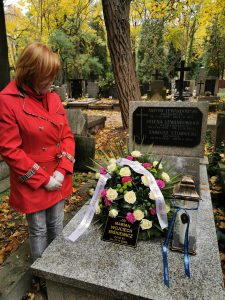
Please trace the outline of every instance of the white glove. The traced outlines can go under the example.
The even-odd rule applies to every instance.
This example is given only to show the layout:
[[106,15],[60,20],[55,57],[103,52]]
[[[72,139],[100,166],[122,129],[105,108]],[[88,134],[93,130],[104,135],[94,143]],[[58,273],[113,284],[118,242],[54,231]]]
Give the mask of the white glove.
[[61,183],[51,176],[50,175],[50,179],[47,185],[44,185],[44,186],[46,190],[51,191],[59,190],[62,185]]
[[55,172],[54,170],[53,177],[54,178],[58,181],[58,182],[63,183],[64,179],[64,175],[60,172],[56,170]]

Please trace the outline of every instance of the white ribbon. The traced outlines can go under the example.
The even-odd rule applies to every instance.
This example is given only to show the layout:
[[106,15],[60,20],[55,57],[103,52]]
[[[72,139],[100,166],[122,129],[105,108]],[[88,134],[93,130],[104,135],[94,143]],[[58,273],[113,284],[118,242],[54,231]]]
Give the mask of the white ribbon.
[[146,176],[148,178],[149,188],[152,192],[154,196],[156,204],[156,211],[159,223],[162,229],[168,227],[168,221],[166,211],[166,207],[163,195],[162,194],[160,188],[159,188],[153,175],[147,170],[138,162],[137,161],[133,161],[123,158],[121,158],[117,160],[117,164],[121,166],[127,165],[131,167],[135,172]]
[[78,226],[68,237],[68,239],[74,242],[75,241],[85,232],[90,225],[95,213],[97,207],[99,202],[99,196],[102,189],[104,189],[106,183],[109,178],[111,178],[112,177],[108,174],[104,174],[106,175],[100,175],[96,188],[92,197],[90,203],[87,207],[87,211],[86,211],[84,216],[81,222]]

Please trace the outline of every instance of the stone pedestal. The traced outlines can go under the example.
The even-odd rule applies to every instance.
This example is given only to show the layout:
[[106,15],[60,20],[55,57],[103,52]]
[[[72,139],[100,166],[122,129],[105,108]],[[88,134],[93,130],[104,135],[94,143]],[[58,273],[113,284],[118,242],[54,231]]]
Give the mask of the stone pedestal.
[[225,293],[223,289],[223,281],[213,214],[207,176],[206,165],[200,163],[200,193],[201,199],[198,216],[197,237],[197,255],[190,257],[191,279],[184,278],[183,255],[176,252],[168,251],[168,256],[171,288],[165,287],[163,281],[163,269],[161,249],[163,239],[138,242],[137,247],[133,248],[107,242],[101,241],[101,231],[97,225],[91,225],[83,236],[73,243],[66,238],[70,235],[84,216],[85,206],[78,212],[79,220],[72,219],[64,229],[62,234],[51,243],[41,258],[32,265],[32,269],[35,274],[46,279],[49,296],[49,300],[99,299],[152,299],[156,300],[195,299],[225,299]]

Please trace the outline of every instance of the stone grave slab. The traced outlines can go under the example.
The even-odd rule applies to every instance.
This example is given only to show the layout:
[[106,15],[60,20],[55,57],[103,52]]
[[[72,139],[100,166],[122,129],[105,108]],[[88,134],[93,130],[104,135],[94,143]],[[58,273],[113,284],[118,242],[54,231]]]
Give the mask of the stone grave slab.
[[162,239],[138,242],[136,249],[117,244],[101,241],[101,232],[97,225],[92,224],[83,236],[74,243],[66,239],[77,226],[84,215],[84,207],[78,212],[79,220],[72,219],[64,229],[62,234],[55,239],[45,251],[42,257],[35,262],[32,266],[33,273],[47,279],[47,287],[49,300],[58,299],[62,300],[83,299],[133,299],[138,300],[143,299],[162,300],[199,299],[210,300],[215,299],[219,300],[225,299],[225,293],[222,286],[223,281],[217,242],[216,233],[208,183],[206,165],[200,165],[200,195],[202,200],[200,204],[197,232],[198,236],[197,243],[197,255],[190,257],[191,279],[185,278],[183,271],[183,254],[169,251],[168,257],[169,263],[171,288],[165,287],[163,281],[163,271],[161,249]]
[[154,154],[172,156],[195,157],[204,157],[204,144],[206,132],[208,105],[207,103],[187,102],[168,102],[154,101],[150,102],[140,101],[130,102],[129,119],[129,145],[132,150],[133,144],[135,149],[143,149],[144,152],[148,151],[150,145],[153,144],[152,153]]

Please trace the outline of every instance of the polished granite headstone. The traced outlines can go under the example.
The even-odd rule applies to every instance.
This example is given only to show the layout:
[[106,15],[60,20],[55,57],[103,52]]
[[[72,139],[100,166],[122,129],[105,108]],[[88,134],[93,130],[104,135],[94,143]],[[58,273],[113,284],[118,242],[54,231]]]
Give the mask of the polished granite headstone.
[[191,157],[204,157],[204,146],[206,130],[208,107],[208,103],[180,102],[168,102],[156,101],[152,102],[140,101],[134,101],[130,103],[129,116],[129,142],[130,148],[141,149],[145,152],[148,151],[150,145],[154,146],[150,152],[160,155],[174,156]]

